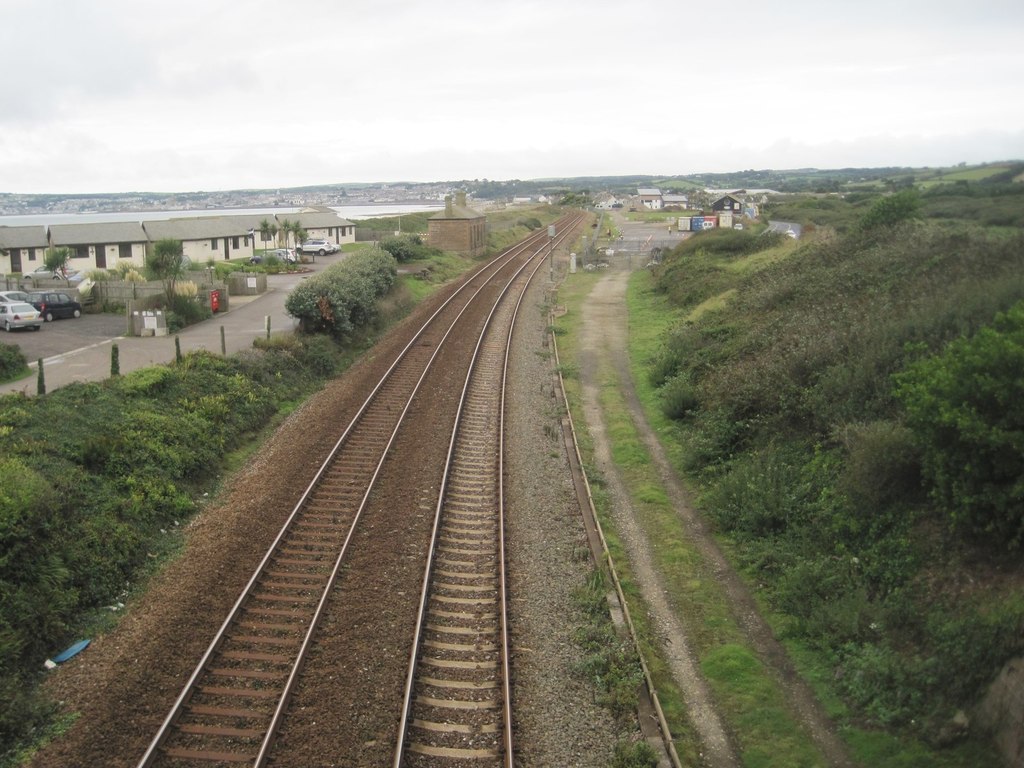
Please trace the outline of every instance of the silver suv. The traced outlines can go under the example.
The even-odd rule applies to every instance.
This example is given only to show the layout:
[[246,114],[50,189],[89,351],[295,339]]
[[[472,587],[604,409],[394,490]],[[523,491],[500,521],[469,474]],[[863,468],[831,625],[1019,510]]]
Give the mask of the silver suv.
[[314,253],[323,256],[329,253],[334,253],[338,251],[338,246],[328,240],[320,239],[312,239],[304,242],[299,246],[299,250],[303,253]]

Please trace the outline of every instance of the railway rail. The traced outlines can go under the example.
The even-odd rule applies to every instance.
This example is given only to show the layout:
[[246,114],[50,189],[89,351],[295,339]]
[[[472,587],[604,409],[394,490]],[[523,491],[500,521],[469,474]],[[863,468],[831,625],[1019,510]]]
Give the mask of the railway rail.
[[[469,277],[417,332],[367,398],[298,502],[221,626],[137,766],[228,765],[265,766],[305,659],[312,645],[330,593],[348,553],[352,538],[385,460],[420,387],[443,345],[459,327],[460,320],[474,302],[492,301],[496,286],[507,286],[529,261],[539,265],[551,243],[543,231],[505,252]],[[570,231],[573,225],[565,220],[560,227]]]
[[513,751],[509,669],[506,562],[504,543],[504,421],[505,387],[512,327],[526,288],[543,261],[526,264],[505,289],[508,298],[496,304],[479,338],[463,390],[435,512],[432,537],[418,612],[416,638],[411,652],[394,765],[421,768],[462,765],[469,759],[477,766],[497,765],[513,767]]

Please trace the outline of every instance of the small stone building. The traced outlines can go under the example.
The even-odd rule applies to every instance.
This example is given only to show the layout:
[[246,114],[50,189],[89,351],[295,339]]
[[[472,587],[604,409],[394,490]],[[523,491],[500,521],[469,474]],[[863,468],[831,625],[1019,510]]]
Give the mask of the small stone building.
[[428,221],[427,243],[431,246],[443,250],[475,256],[483,252],[486,245],[486,219],[484,215],[466,207],[466,192],[460,192],[454,205],[450,195],[445,197],[445,210],[431,217]]

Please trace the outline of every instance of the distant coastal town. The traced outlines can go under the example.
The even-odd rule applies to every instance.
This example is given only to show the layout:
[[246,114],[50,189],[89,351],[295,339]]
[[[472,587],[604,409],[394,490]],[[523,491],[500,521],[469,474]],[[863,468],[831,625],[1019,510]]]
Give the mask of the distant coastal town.
[[397,204],[442,203],[446,194],[451,194],[454,185],[449,182],[432,184],[341,185],[264,190],[199,191],[182,193],[150,193],[146,192],[69,194],[34,194],[0,193],[0,216],[12,216],[50,214],[82,214],[159,211],[179,211],[280,208],[293,208]]

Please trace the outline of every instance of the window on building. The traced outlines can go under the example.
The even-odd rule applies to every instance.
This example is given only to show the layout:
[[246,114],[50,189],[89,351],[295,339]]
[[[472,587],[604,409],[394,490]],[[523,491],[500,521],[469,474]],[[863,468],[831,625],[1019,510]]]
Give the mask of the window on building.
[[218,239],[214,237],[211,241],[211,249],[213,250],[217,250],[218,248]]
[[127,259],[132,257],[132,247],[130,243],[119,243],[118,246],[118,255],[120,259]]
[[239,237],[235,235],[232,239],[232,246],[231,246],[233,250],[238,250],[239,248]]
[[89,246],[85,245],[80,245],[73,248],[72,258],[88,259],[90,254],[89,251]]

